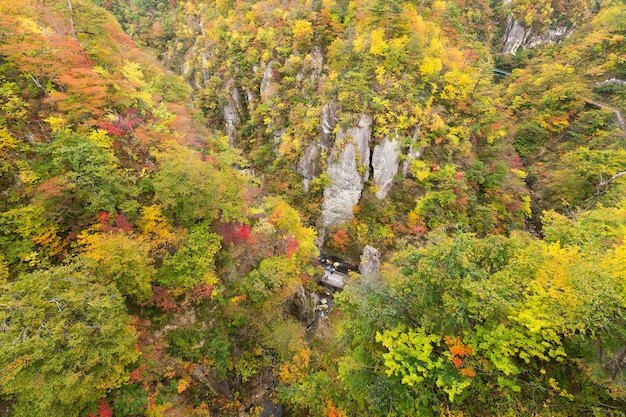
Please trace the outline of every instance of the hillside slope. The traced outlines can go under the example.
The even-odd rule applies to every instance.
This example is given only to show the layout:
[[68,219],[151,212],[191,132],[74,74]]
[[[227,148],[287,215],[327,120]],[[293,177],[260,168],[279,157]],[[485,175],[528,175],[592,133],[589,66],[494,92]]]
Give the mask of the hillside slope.
[[[255,416],[259,415],[336,416],[622,415],[626,405],[622,368],[626,365],[625,135],[616,114],[626,114],[626,8],[623,1],[419,1],[314,1],[26,0],[20,3],[0,0],[0,370],[0,416]],[[341,294],[319,287],[318,249],[355,264],[364,252],[361,274],[350,273]],[[523,39],[514,55],[501,55],[510,45],[512,27],[521,27]]]
[[[207,414],[207,405],[194,401],[212,391],[214,409],[238,408],[232,402],[235,390],[241,391],[241,381],[259,381],[274,364],[264,355],[250,353],[260,343],[260,331],[282,314],[280,307],[315,270],[311,265],[316,256],[313,230],[303,227],[296,212],[278,197],[268,198],[245,170],[246,163],[221,137],[204,128],[191,104],[189,87],[178,77],[165,71],[126,36],[110,14],[86,1],[62,2],[32,1],[0,1],[0,156],[0,306],[0,409],[2,415],[27,416],[61,415],[65,416],[161,414],[168,409]],[[241,354],[226,354],[232,348]]]

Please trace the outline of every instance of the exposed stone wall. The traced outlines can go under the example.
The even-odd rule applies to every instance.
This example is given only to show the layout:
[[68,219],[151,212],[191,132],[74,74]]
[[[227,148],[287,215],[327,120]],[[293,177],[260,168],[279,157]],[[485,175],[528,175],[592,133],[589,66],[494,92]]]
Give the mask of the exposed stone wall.
[[[570,36],[573,32],[573,28],[566,26],[559,26],[549,29],[542,33],[537,33],[537,31],[526,27],[518,20],[517,21],[511,13],[508,17],[506,30],[503,39],[503,45],[502,52],[505,54],[514,54],[520,48],[532,48],[542,44],[555,43],[561,42]],[[503,5],[505,9],[511,6],[513,0],[503,0]]]
[[374,183],[377,188],[375,196],[379,199],[384,199],[391,188],[398,171],[401,153],[399,141],[395,137],[390,140],[386,137],[381,143],[375,146],[372,157],[373,177]]
[[324,201],[322,205],[322,213],[318,221],[318,228],[324,229],[330,226],[338,225],[353,218],[353,207],[359,202],[364,185],[369,177],[370,149],[369,144],[371,139],[372,123],[372,116],[365,114],[360,114],[357,125],[345,130],[341,128],[337,134],[335,144],[328,160],[327,174],[332,182],[324,191]]

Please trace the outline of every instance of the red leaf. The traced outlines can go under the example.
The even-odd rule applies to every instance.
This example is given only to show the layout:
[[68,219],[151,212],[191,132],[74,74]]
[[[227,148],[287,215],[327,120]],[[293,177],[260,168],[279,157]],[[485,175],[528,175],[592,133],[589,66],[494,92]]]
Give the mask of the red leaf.
[[119,229],[125,232],[128,232],[132,231],[132,226],[131,224],[123,213],[118,213],[116,217],[115,226]]
[[95,415],[92,413],[89,414],[89,417],[111,417],[113,416],[113,412],[109,406],[104,398],[99,400],[98,413],[99,414]]

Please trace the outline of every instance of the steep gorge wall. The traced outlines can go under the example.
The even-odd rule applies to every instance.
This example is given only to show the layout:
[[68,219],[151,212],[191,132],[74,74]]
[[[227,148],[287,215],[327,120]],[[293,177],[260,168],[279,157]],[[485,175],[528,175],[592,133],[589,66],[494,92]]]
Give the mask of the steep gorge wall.
[[324,189],[324,200],[322,206],[322,213],[318,222],[319,226],[323,228],[340,224],[352,218],[352,208],[359,202],[364,185],[369,177],[370,147],[372,123],[372,116],[361,114],[355,126],[348,129],[341,129],[337,132],[335,144],[328,158],[327,173],[332,183]]
[[[337,226],[353,218],[353,208],[359,203],[364,187],[371,178],[376,191],[375,196],[382,201],[392,187],[402,164],[401,172],[405,177],[409,175],[410,160],[421,158],[423,150],[415,152],[412,147],[405,149],[404,155],[397,135],[390,139],[386,137],[378,144],[374,143],[372,136],[373,117],[369,114],[354,115],[355,121],[351,127],[337,128],[340,110],[336,104],[331,101],[322,106],[318,129],[318,137],[308,145],[293,168],[302,178],[302,185],[305,192],[309,192],[309,182],[325,174],[331,183],[324,187],[320,216],[317,221],[319,238],[317,244],[322,245],[327,227]],[[233,78],[224,84],[227,94],[222,106],[223,125],[231,146],[238,147],[237,140],[241,141],[238,131],[245,118],[245,109],[265,103],[275,98],[280,87],[273,69],[278,63],[273,60],[264,65],[261,63],[253,69],[257,72],[263,69],[263,74],[255,94],[247,88],[245,99]],[[306,78],[315,83],[323,83],[322,73],[324,57],[320,47],[313,47],[310,56],[309,74],[302,69],[295,78],[300,81]],[[273,131],[272,138],[275,150],[280,148],[285,128],[280,128]],[[416,128],[413,140],[418,140]],[[276,152],[276,157],[280,157],[280,152]]]
[[514,54],[519,48],[528,49],[544,44],[560,43],[572,35],[576,27],[591,16],[591,4],[585,1],[575,0],[565,2],[561,0],[553,0],[546,2],[537,2],[525,3],[513,0],[502,0],[502,11],[506,18],[506,28],[502,40],[502,47],[501,52],[505,54]]
[[[466,185],[460,172],[476,158],[473,147],[493,144],[490,131],[499,116],[489,101],[474,107],[491,74],[488,49],[475,49],[457,36],[453,42],[446,37],[463,25],[452,25],[444,7],[439,3],[418,8],[410,2],[401,2],[401,10],[381,17],[381,10],[351,3],[350,7],[293,1],[279,5],[270,1],[236,6],[227,13],[214,5],[191,0],[175,8],[179,27],[172,43],[162,57],[183,74],[194,88],[194,97],[209,127],[250,160],[252,170],[271,193],[281,194],[300,208],[308,223],[318,225],[318,244],[324,241],[326,231],[358,224],[362,231],[377,230],[381,241],[391,241],[396,230],[414,233],[444,223],[451,212],[455,223],[468,221],[467,202],[487,205],[483,212],[494,213],[493,204],[464,194],[480,188]],[[415,194],[393,193],[398,182]],[[412,178],[416,159],[423,159],[417,177]],[[386,207],[393,213],[376,218],[372,215]],[[436,191],[431,200],[419,201],[428,190]],[[354,218],[363,206],[368,206],[368,214]],[[381,18],[389,20],[384,28],[376,27]],[[491,158],[491,149],[481,153]],[[438,220],[430,222],[430,215],[436,215]],[[480,169],[491,169],[488,163]]]
[[514,54],[519,48],[529,49],[543,44],[558,43],[569,37],[573,32],[573,28],[566,26],[559,26],[553,29],[548,29],[542,33],[537,33],[531,28],[526,28],[517,20],[511,15],[509,15],[506,30],[503,39],[502,53],[507,54]]

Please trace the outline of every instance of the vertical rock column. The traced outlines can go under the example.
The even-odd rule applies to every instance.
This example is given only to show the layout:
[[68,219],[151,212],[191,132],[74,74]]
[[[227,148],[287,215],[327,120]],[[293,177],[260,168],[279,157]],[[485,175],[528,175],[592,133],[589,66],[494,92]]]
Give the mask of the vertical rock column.
[[240,122],[243,111],[242,101],[240,93],[233,78],[226,85],[225,87],[229,92],[227,104],[223,107],[222,112],[225,124],[225,129],[229,139],[229,146],[234,147],[237,136],[237,128]]
[[395,136],[391,141],[386,137],[381,143],[375,146],[372,157],[373,179],[377,189],[375,194],[377,198],[381,200],[385,198],[390,190],[398,171],[400,155],[401,153],[399,143]]
[[321,119],[320,140],[312,143],[308,146],[303,156],[298,162],[297,171],[303,178],[303,187],[306,193],[309,189],[309,182],[313,179],[319,177],[322,172],[321,156],[323,151],[329,151],[333,144],[333,140],[332,133],[337,123],[337,111],[335,103],[331,102],[323,106],[322,110]]
[[365,284],[371,284],[376,282],[380,280],[380,269],[381,265],[380,260],[380,255],[379,251],[375,248],[370,246],[365,246],[359,267],[359,271],[361,275],[360,283]]
[[341,129],[337,134],[335,144],[328,161],[327,174],[332,182],[324,191],[324,198],[321,215],[318,221],[318,239],[317,244],[321,246],[325,237],[325,232],[327,227],[341,224],[353,217],[353,207],[359,202],[364,185],[369,177],[370,151],[369,142],[371,138],[372,122],[372,116],[362,113],[356,126],[345,130]]

